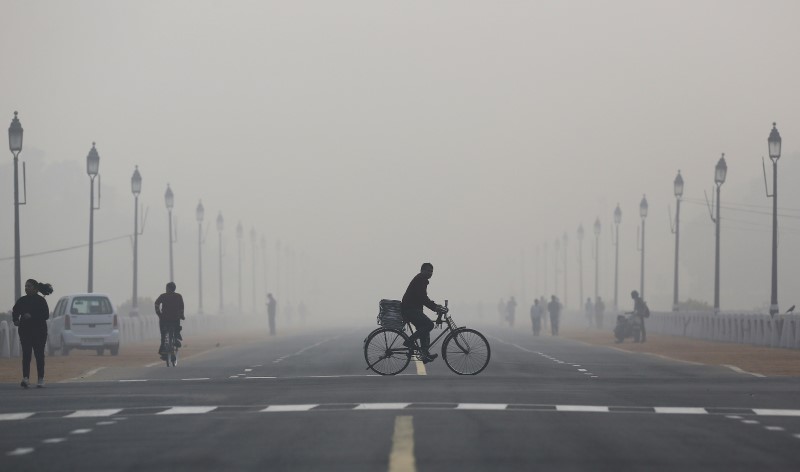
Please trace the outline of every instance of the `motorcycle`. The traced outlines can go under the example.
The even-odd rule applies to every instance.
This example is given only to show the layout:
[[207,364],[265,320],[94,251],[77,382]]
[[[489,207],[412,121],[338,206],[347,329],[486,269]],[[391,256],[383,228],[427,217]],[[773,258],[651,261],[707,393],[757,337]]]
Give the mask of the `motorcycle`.
[[634,342],[638,343],[641,338],[641,320],[638,316],[634,316],[632,312],[625,312],[627,313],[618,315],[616,325],[614,329],[615,343],[621,343],[628,338],[633,338]]

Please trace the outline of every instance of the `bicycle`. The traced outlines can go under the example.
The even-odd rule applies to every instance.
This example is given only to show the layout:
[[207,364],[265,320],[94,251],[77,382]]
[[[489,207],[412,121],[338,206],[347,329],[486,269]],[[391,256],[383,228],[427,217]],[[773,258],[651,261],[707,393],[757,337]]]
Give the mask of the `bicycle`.
[[165,328],[162,340],[165,352],[166,367],[176,367],[178,358],[178,344],[177,335],[178,323],[174,324],[168,324]]
[[[443,359],[450,370],[459,375],[476,375],[484,370],[489,363],[491,352],[488,342],[484,336],[476,330],[457,326],[449,313],[439,314],[435,322],[437,326],[445,325],[443,331],[430,343],[429,350],[433,348],[440,339],[444,338],[441,351]],[[415,349],[409,349],[403,345],[415,331],[409,323],[403,323],[403,327],[381,327],[372,331],[364,341],[364,354],[368,369],[382,375],[397,375],[407,367],[413,357],[421,360],[419,340],[415,340]],[[449,303],[445,299],[445,307]]]

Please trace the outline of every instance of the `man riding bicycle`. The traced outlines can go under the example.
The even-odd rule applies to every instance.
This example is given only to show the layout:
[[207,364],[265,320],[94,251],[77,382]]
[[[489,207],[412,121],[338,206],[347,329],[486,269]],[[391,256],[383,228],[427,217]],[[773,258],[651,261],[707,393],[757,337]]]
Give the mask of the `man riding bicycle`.
[[401,310],[403,320],[412,324],[417,329],[404,345],[410,349],[414,349],[416,339],[420,339],[421,345],[421,358],[424,363],[432,362],[438,355],[429,353],[430,333],[434,326],[434,322],[423,313],[424,306],[438,313],[440,321],[442,314],[447,313],[448,309],[432,301],[427,294],[427,287],[434,271],[431,263],[426,262],[422,264],[420,272],[411,281],[402,299]]
[[159,350],[162,360],[166,359],[165,335],[172,329],[175,334],[175,346],[180,347],[181,332],[180,320],[185,320],[184,311],[184,303],[181,294],[175,292],[176,286],[174,282],[169,282],[166,286],[166,293],[161,294],[155,301],[155,311],[159,318],[159,326],[161,334],[161,342]]

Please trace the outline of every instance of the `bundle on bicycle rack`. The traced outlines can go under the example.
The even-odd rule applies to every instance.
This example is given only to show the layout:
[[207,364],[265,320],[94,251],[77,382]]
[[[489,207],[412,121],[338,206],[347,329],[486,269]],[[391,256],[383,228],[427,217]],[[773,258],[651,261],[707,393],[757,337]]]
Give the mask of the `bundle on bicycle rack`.
[[382,299],[379,304],[379,313],[377,319],[379,325],[388,328],[402,329],[404,324],[401,312],[401,301],[395,300]]

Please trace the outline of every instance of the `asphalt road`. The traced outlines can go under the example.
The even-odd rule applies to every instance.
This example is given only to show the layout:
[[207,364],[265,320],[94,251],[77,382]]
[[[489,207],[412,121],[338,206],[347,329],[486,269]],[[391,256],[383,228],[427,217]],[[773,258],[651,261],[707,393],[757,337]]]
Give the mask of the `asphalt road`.
[[168,471],[197,470],[450,471],[525,470],[655,471],[660,470],[800,470],[800,378],[761,378],[720,367],[704,366],[549,337],[535,338],[528,334],[495,327],[477,326],[491,342],[492,358],[487,370],[476,376],[457,376],[440,359],[423,367],[414,361],[401,375],[386,378],[365,370],[362,341],[374,326],[366,325],[356,329],[312,332],[222,348],[181,360],[177,368],[168,368],[157,362],[148,367],[102,370],[82,381],[50,384],[44,389],[23,390],[16,384],[0,384],[0,469],[5,471],[92,470]]

